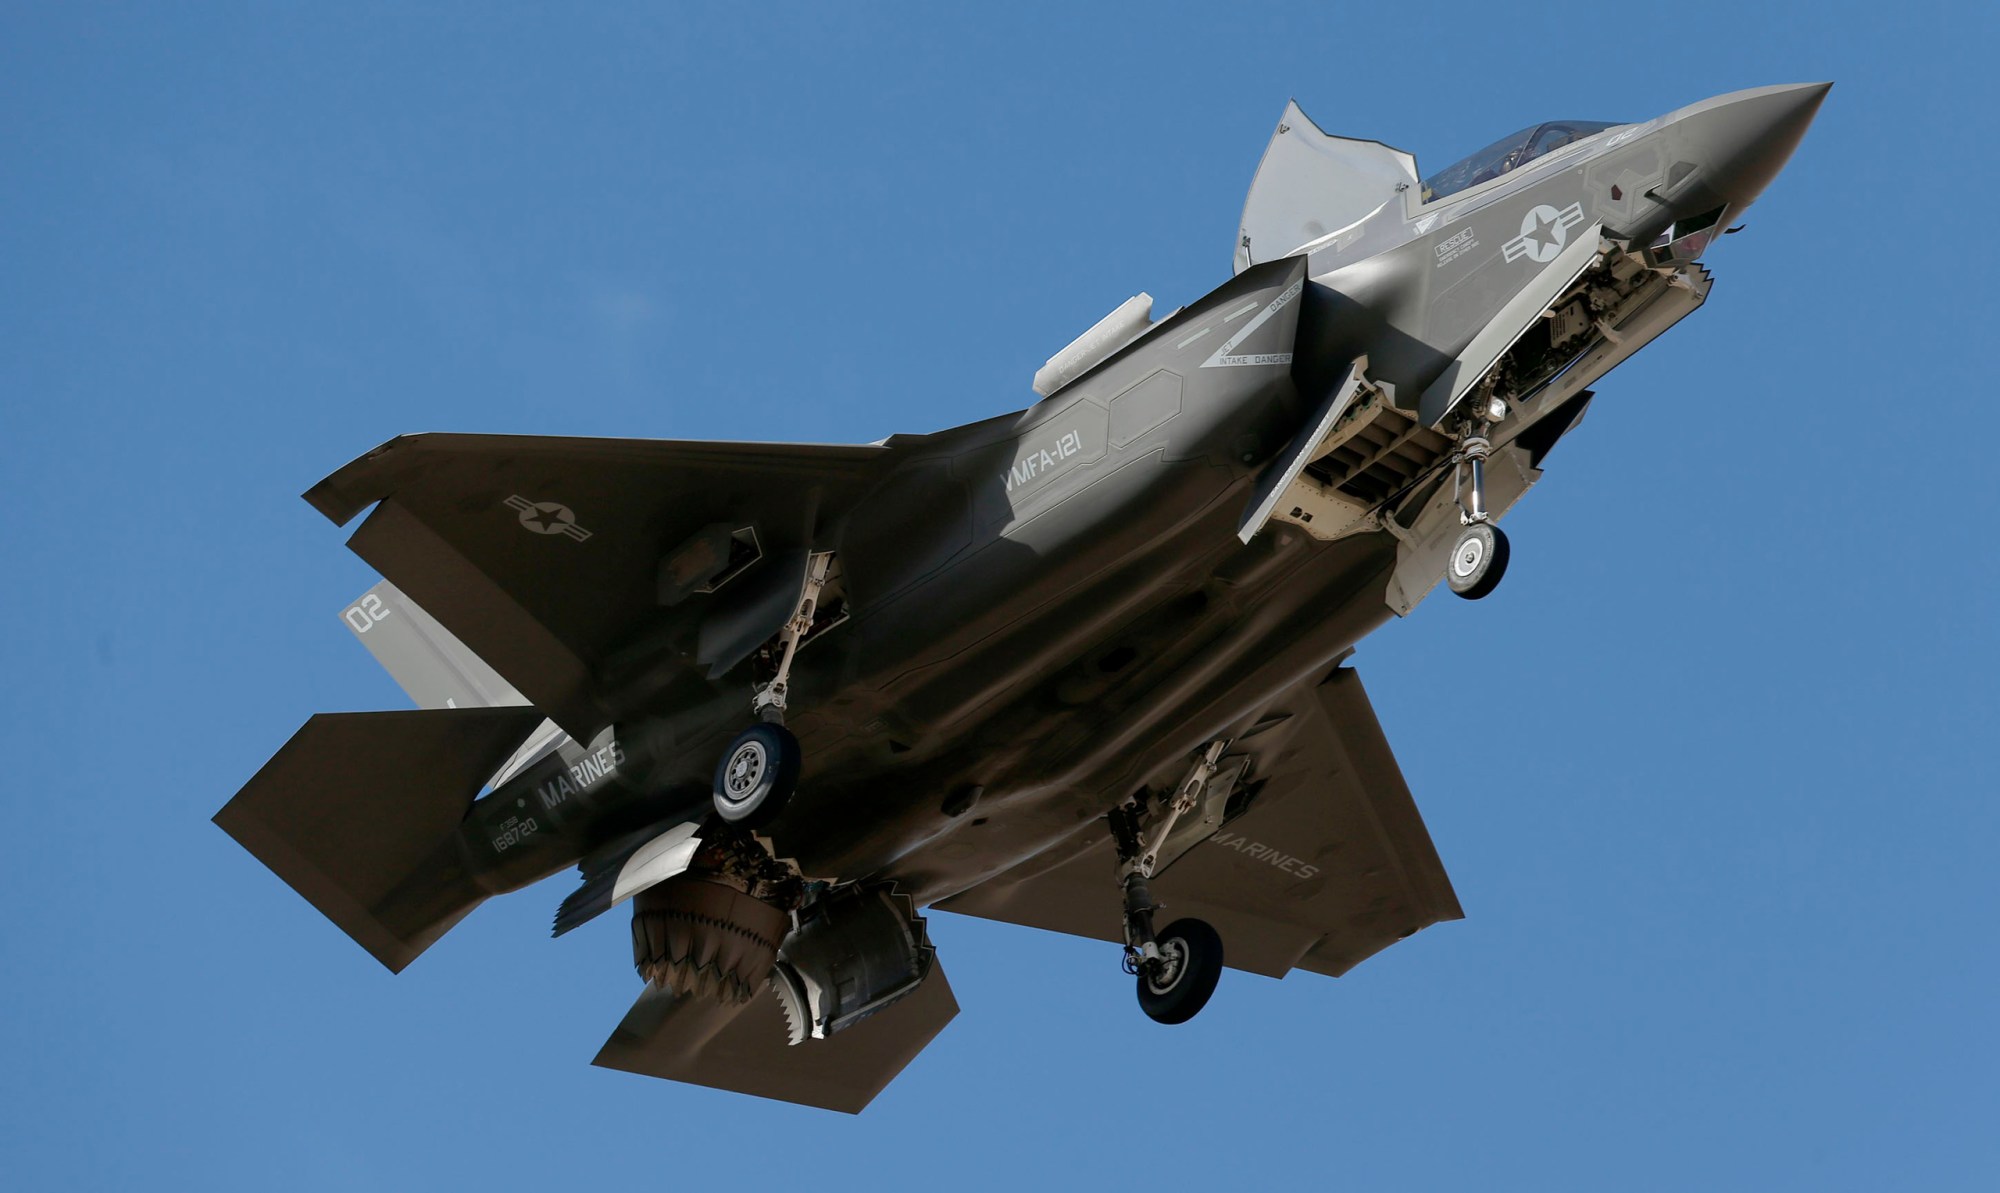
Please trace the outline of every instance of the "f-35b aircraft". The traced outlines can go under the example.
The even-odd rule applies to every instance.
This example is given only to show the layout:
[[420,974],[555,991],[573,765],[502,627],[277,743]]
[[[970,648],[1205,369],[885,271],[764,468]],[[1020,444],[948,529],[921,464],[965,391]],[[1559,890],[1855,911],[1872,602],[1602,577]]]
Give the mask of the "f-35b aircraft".
[[1343,663],[1361,636],[1415,607],[1440,579],[1463,598],[1492,592],[1510,557],[1497,521],[1539,479],[1551,447],[1581,421],[1599,378],[1702,304],[1712,280],[1698,258],[1779,173],[1829,90],[1819,84],[1737,91],[1637,125],[1565,120],[1535,125],[1424,179],[1408,152],[1322,132],[1293,104],[1279,122],[1248,193],[1229,282],[1160,318],[1139,294],[1048,360],[1029,408],[962,427],[857,446],[445,435],[398,437],[340,469],[305,496],[337,525],[372,511],[348,544],[386,578],[343,616],[421,708],[314,716],[215,817],[218,824],[388,968],[400,971],[482,901],[576,866],[581,878],[555,914],[558,935],[628,900],[642,995],[595,1059],[617,1069],[848,1111],[863,1108],[958,1010],[918,909],[932,907],[1116,942],[1146,1015],[1179,1024],[1207,1003],[1224,965],[1278,978],[1296,967],[1331,976],[1461,909],[1358,679]]

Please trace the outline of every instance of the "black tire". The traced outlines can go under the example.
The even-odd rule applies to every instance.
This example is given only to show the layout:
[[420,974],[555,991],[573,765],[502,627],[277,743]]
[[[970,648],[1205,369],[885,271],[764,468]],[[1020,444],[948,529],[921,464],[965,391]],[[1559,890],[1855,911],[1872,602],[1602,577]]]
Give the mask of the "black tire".
[[1487,523],[1475,523],[1466,527],[1448,558],[1446,579],[1452,591],[1467,600],[1477,600],[1491,593],[1504,577],[1510,557],[1509,540],[1498,527]]
[[1164,961],[1141,967],[1137,980],[1138,999],[1143,1012],[1161,1024],[1181,1024],[1191,1019],[1206,1005],[1215,989],[1223,967],[1223,946],[1217,931],[1204,921],[1190,918],[1175,921],[1157,934],[1156,941]]
[[725,821],[750,827],[767,824],[779,814],[794,793],[802,767],[802,754],[796,737],[782,725],[766,722],[752,726],[733,740],[722,756],[715,774],[713,798],[716,811]]

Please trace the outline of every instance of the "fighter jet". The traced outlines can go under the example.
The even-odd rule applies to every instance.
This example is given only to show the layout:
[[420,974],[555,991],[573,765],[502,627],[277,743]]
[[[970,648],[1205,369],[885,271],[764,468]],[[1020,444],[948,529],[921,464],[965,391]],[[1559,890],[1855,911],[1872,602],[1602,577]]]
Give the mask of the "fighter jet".
[[1713,283],[1700,259],[1786,164],[1830,87],[1815,84],[1736,91],[1639,124],[1559,119],[1529,127],[1425,178],[1409,152],[1323,132],[1294,104],[1285,108],[1248,191],[1228,282],[1168,314],[1138,294],[1046,362],[1029,408],[948,430],[850,446],[431,434],[397,437],[336,471],[304,496],[337,525],[367,513],[348,545],[386,579],[341,614],[420,708],[313,716],[214,818],[222,828],[389,969],[400,972],[484,900],[576,867],[578,878],[554,916],[558,936],[627,901],[642,992],[595,1059],[600,1066],[851,1112],[862,1109],[958,1011],[920,911],[931,907],[1115,943],[1145,1015],[1175,1025],[1205,1006],[1224,967],[1279,978],[1295,968],[1332,976],[1462,909],[1348,657],[1361,638],[1444,584],[1465,599],[1493,592],[1510,559],[1498,522],[1535,483],[1609,371],[1702,305]]

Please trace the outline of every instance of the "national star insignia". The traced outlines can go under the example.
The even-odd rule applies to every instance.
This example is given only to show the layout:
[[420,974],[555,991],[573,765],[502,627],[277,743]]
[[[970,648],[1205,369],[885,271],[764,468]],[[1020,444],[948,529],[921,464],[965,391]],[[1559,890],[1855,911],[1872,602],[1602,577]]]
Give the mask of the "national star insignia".
[[577,525],[574,513],[566,506],[556,502],[532,501],[518,495],[507,497],[504,505],[516,511],[521,525],[532,532],[547,535],[562,534],[578,542],[586,541],[593,533]]
[[1547,263],[1556,257],[1567,242],[1569,229],[1584,222],[1580,203],[1573,203],[1558,211],[1555,207],[1545,204],[1535,206],[1524,215],[1520,227],[1520,235],[1503,245],[1503,258],[1510,263],[1525,256],[1538,263]]

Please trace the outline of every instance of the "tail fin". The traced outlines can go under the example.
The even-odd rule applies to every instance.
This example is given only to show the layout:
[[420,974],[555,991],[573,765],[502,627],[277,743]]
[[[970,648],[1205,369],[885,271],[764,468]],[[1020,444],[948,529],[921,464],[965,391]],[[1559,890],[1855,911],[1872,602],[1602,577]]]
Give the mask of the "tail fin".
[[485,780],[543,718],[531,707],[319,714],[311,718],[214,818],[214,822],[393,972],[399,972],[482,901],[486,895],[467,874],[455,838],[457,828]]
[[[384,580],[342,609],[341,620],[421,709],[524,706],[529,703],[521,693],[393,584]],[[545,722],[492,776],[489,784],[496,787],[557,747],[566,736],[553,722]]]
[[341,618],[348,628],[421,708],[521,706],[529,703],[523,695],[426,612],[388,581],[381,581],[342,610]]

